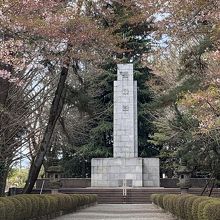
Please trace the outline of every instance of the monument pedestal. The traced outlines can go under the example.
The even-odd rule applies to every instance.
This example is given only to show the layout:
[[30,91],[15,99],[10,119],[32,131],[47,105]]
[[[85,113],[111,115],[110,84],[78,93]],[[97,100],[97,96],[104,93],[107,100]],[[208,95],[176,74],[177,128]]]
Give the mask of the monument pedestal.
[[121,187],[124,180],[126,180],[126,185],[130,187],[160,187],[159,176],[159,158],[96,158],[92,159],[92,163],[91,186],[94,187]]
[[91,182],[91,187],[117,187],[122,186],[123,181],[126,180],[126,185],[132,187],[159,187],[159,158],[138,158],[138,135],[137,112],[137,81],[133,81],[133,64],[118,64],[117,81],[114,81],[114,105],[113,148],[113,158],[100,158],[92,159]]

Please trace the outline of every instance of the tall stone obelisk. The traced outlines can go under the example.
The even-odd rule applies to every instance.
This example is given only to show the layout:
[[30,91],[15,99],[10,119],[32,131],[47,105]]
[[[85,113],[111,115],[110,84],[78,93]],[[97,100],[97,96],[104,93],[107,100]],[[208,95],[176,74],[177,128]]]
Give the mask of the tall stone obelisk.
[[114,147],[113,154],[115,158],[119,157],[123,157],[130,158],[138,157],[138,149],[137,118],[137,81],[133,81],[133,64],[118,64],[117,77],[117,81],[114,82],[114,128],[113,126],[114,142],[113,140]]
[[114,82],[114,101],[113,144],[113,158],[93,158],[91,162],[91,187],[116,187],[121,186],[125,179],[127,186],[138,187],[146,186],[155,187],[159,186],[159,158],[138,158],[138,146],[137,113],[137,82],[133,80],[133,64],[118,64],[117,77],[117,81]]

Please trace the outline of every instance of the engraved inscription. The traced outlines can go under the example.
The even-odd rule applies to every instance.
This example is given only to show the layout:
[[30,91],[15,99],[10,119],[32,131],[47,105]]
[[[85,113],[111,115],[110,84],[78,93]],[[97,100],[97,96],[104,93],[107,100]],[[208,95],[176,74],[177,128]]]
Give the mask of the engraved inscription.
[[122,108],[123,111],[128,111],[129,110],[129,106],[125,105],[123,105]]
[[123,89],[122,94],[124,95],[128,95],[129,94],[129,90],[127,89]]
[[121,70],[120,74],[121,74],[123,79],[128,79],[128,72],[123,71],[123,73]]

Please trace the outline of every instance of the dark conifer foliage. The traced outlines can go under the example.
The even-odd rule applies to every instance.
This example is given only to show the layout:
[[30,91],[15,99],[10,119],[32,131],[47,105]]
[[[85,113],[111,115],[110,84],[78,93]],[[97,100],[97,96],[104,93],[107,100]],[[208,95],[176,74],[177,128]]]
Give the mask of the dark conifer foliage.
[[102,72],[98,77],[94,77],[94,80],[90,82],[95,92],[93,99],[96,112],[102,112],[101,117],[93,121],[93,125],[90,131],[90,138],[87,142],[89,143],[82,147],[90,152],[93,151],[95,156],[112,156],[113,138],[113,81],[116,80],[117,68],[117,63],[134,63],[134,76],[138,83],[138,121],[139,155],[142,156],[154,156],[159,152],[147,142],[148,136],[152,131],[152,119],[149,113],[148,108],[153,98],[153,95],[147,84],[148,80],[151,78],[152,74],[151,70],[146,66],[143,63],[144,56],[150,52],[150,34],[153,30],[153,26],[150,21],[143,20],[134,22],[133,19],[139,10],[141,14],[141,9],[134,5],[130,5],[126,7],[118,2],[114,2],[105,6],[110,10],[112,14],[111,18],[107,17],[103,14],[98,15],[102,21],[104,26],[118,27],[114,29],[114,34],[121,38],[121,42],[120,46],[122,53],[115,53],[113,58],[101,66]]

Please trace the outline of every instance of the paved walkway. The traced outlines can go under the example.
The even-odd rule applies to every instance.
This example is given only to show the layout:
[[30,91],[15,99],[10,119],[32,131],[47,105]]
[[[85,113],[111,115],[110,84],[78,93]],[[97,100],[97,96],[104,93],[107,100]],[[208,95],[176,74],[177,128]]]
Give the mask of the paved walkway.
[[94,206],[84,209],[72,214],[65,215],[61,217],[56,218],[56,220],[113,220],[111,219],[118,220],[145,220],[143,219],[150,220],[174,220],[174,218],[169,215],[165,213],[161,210],[150,204],[101,204]]

